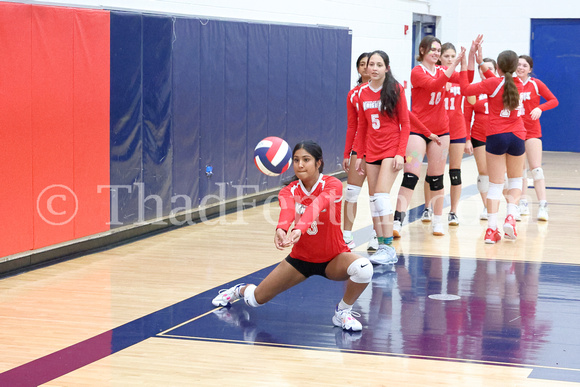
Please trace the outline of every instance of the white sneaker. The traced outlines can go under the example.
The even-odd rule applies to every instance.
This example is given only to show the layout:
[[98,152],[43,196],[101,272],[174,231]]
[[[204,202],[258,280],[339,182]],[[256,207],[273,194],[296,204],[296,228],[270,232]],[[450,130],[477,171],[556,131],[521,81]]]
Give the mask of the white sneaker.
[[459,224],[459,220],[457,216],[454,212],[450,212],[448,215],[448,224],[452,226],[458,226]]
[[548,209],[547,205],[539,206],[537,218],[540,221],[548,221],[549,216],[548,215]]
[[480,220],[488,220],[488,214],[487,209],[485,206],[479,217]]
[[367,247],[367,252],[370,253],[376,252],[378,250],[379,246],[377,235],[375,231],[373,229],[373,235],[371,239],[369,241]]
[[240,289],[246,284],[240,283],[228,289],[224,289],[220,290],[217,296],[212,300],[212,304],[217,307],[222,306],[226,306],[239,299],[243,296],[240,295]]
[[432,217],[433,213],[432,209],[428,208],[424,208],[424,209],[421,216],[421,221],[424,223],[428,223],[432,221]]
[[368,258],[371,263],[375,265],[386,265],[393,264],[397,263],[398,259],[396,254],[396,250],[392,246],[384,245],[380,245],[377,251],[372,255]]
[[352,250],[356,247],[356,245],[353,238],[352,237],[348,238],[344,237],[344,241],[349,249]]
[[362,330],[362,324],[352,316],[355,315],[360,318],[360,314],[354,312],[350,309],[345,309],[341,310],[335,309],[335,313],[332,319],[332,321],[335,326],[342,327],[343,330],[356,332]]
[[393,223],[393,237],[396,238],[400,238],[401,236],[401,227],[402,229],[401,221],[395,220]]
[[445,232],[442,223],[435,223],[434,221],[433,226],[433,235],[437,236],[441,236],[445,235]]
[[528,203],[527,201],[521,200],[519,202],[519,211],[521,215],[526,216],[530,214]]

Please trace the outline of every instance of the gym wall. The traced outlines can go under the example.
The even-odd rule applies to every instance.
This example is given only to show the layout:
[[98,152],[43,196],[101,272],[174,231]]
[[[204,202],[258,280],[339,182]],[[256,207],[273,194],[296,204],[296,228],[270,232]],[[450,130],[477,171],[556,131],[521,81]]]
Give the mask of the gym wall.
[[0,257],[46,247],[166,216],[173,212],[278,187],[291,173],[275,178],[263,176],[253,165],[253,148],[262,138],[273,135],[285,138],[291,145],[305,138],[317,140],[324,148],[326,173],[339,171],[344,143],[345,97],[350,88],[351,36],[347,28],[241,22],[144,13],[55,7],[3,2],[0,6],[0,45],[6,49],[0,62],[2,110],[0,114],[2,156],[0,194],[2,206]]

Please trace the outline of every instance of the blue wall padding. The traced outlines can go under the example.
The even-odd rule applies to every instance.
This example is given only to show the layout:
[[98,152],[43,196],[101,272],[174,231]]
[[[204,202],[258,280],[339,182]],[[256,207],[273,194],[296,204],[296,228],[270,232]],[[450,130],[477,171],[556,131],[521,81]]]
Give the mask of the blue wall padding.
[[[172,134],[172,120],[171,99],[173,86],[171,61],[172,55],[173,22],[171,17],[143,16],[143,184],[145,202],[143,208],[145,219],[151,219],[169,214],[171,210],[173,149],[171,140]],[[151,195],[155,195],[156,199],[146,199]]]
[[247,23],[230,22],[225,24],[225,83],[226,87],[224,119],[226,124],[224,128],[224,177],[226,184],[226,196],[231,197],[241,196],[248,193],[241,190],[239,186],[246,184],[246,175],[248,164],[247,126],[248,108],[248,27]]
[[[288,69],[288,55],[289,27],[280,25],[271,25],[269,33],[269,55],[268,60],[269,68],[267,73],[268,81],[267,95],[268,101],[268,135],[282,137],[292,145],[296,142],[295,138],[287,128],[287,109]],[[268,179],[268,188],[273,188],[279,185],[278,179]]]
[[[226,94],[225,73],[226,60],[225,55],[225,22],[210,21],[201,27],[200,41],[201,49],[201,69],[202,73],[201,80],[201,153],[200,193],[201,205],[206,204],[202,199],[208,195],[220,197],[220,184],[224,184],[224,173],[225,111],[225,98]],[[205,176],[204,171],[205,166],[211,166],[214,174],[209,178]]]
[[288,132],[295,140],[311,138],[312,134],[306,126],[306,117],[304,113],[307,105],[305,97],[307,89],[317,76],[311,70],[313,70],[305,52],[307,27],[296,27],[294,30],[288,43],[288,79],[289,79],[287,91],[288,101],[288,114],[287,118]]
[[[199,42],[201,24],[197,19],[177,18],[175,22],[175,32],[172,61],[173,71],[173,90],[172,94],[173,110],[173,194],[176,199],[173,208],[177,210],[196,204],[191,202],[199,197],[199,182],[201,178],[200,153],[200,117],[201,113],[200,98],[201,65],[200,60],[200,46],[191,42]],[[183,196],[177,199],[179,195]]]
[[[350,63],[350,36],[347,29],[263,24],[180,17],[176,18],[120,12],[111,12],[111,184],[132,185],[132,192],[119,190],[117,219],[125,224],[169,214],[174,209],[194,208],[280,186],[282,181],[292,175],[292,170],[279,177],[267,177],[259,172],[253,163],[253,149],[260,140],[268,136],[278,136],[287,140],[291,147],[301,139],[314,139],[323,146],[327,173],[338,171],[344,140],[346,121],[345,99],[349,89]],[[161,213],[157,212],[157,203],[152,199],[139,203],[148,195],[155,195],[161,200]],[[253,186],[240,191],[237,187]],[[207,167],[212,171],[209,177],[206,173]]]
[[142,183],[143,166],[142,159],[143,151],[142,128],[142,98],[143,94],[142,83],[142,19],[141,14],[115,12],[111,12],[111,47],[110,126],[111,130],[110,152],[111,156],[110,175],[110,182],[111,186],[128,185],[129,189],[120,189],[111,193],[111,228],[138,222],[139,205],[138,190],[134,183]]
[[253,160],[253,150],[255,146],[259,141],[268,136],[268,97],[267,93],[268,85],[268,56],[269,26],[265,24],[248,24],[248,72],[247,76],[248,80],[248,126],[247,145],[248,157],[247,180],[247,184],[256,184],[260,190],[264,190],[268,188],[268,182],[275,181],[279,183],[280,179],[268,177],[261,173],[255,166]]

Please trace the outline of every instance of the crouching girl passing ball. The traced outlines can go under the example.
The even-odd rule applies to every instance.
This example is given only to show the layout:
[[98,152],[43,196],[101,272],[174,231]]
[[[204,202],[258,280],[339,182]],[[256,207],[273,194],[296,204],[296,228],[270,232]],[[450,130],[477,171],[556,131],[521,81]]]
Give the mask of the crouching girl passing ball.
[[293,167],[297,180],[291,183],[281,190],[278,196],[281,210],[274,240],[276,248],[281,249],[292,247],[290,254],[258,285],[250,284],[239,284],[229,289],[221,291],[212,301],[214,306],[225,306],[238,299],[243,298],[246,304],[253,307],[258,307],[269,301],[282,292],[300,283],[312,275],[320,275],[335,281],[348,281],[343,298],[339,303],[332,318],[333,324],[349,331],[361,331],[363,325],[352,316],[351,311],[353,304],[371,281],[373,273],[373,266],[367,258],[362,258],[351,252],[344,242],[341,227],[342,184],[337,178],[322,175],[323,165],[322,150],[316,142],[304,141],[297,144],[293,151]]

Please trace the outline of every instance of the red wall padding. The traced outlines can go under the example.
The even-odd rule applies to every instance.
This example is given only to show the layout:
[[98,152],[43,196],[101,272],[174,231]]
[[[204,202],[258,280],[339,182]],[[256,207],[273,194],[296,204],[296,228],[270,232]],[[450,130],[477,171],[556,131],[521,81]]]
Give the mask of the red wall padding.
[[89,10],[75,11],[74,40],[74,92],[73,96],[74,108],[74,188],[79,200],[78,214],[75,218],[75,238],[81,237],[104,231],[109,230],[110,208],[109,188],[104,188],[98,193],[98,185],[108,185],[110,181],[110,129],[109,125],[110,93],[110,16],[109,12]]
[[[0,256],[43,247],[108,230],[110,197],[107,189],[98,194],[97,185],[109,185],[109,12],[103,11],[0,3],[0,37],[1,47],[10,47],[9,53],[3,54],[0,66],[4,91],[4,78],[9,79],[9,96],[0,91],[2,149],[1,177],[8,173],[10,180],[0,187],[2,198],[2,210]],[[4,219],[4,207],[8,207],[9,219]],[[13,206],[6,206],[10,202],[18,203]]]
[[68,220],[77,205],[71,192],[74,186],[73,165],[74,134],[73,127],[73,20],[74,13],[73,9],[50,7],[32,7],[32,116],[33,138],[33,196],[38,199],[37,211],[34,211],[34,249],[74,239],[74,223]]
[[31,249],[33,244],[32,143],[31,108],[31,57],[30,53],[31,41],[31,7],[10,3],[0,3],[0,45],[2,52],[0,56],[0,257]]

